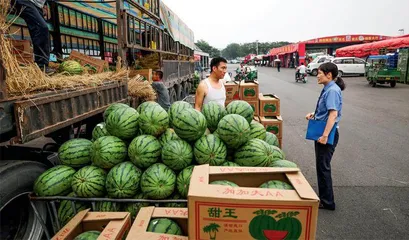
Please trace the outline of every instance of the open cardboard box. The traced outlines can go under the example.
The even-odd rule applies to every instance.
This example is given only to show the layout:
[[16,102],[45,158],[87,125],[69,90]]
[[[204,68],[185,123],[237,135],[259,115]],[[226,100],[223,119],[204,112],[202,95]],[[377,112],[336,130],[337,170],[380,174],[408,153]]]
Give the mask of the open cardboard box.
[[130,213],[126,212],[88,212],[91,210],[89,209],[78,212],[52,239],[55,240],[71,240],[83,232],[96,230],[101,232],[101,233],[97,240],[122,240],[126,233],[129,229],[131,225]]
[[140,209],[140,210],[132,226],[126,239],[129,240],[188,240],[188,236],[182,236],[166,234],[147,232],[147,229],[150,221],[154,218],[167,218],[171,219],[177,223],[181,228],[183,233],[187,234],[188,230],[188,208],[173,208],[151,207],[144,207]]
[[[318,211],[319,199],[307,181],[298,168],[270,168],[248,167],[211,167],[207,165],[195,166],[191,179],[188,196],[189,220],[189,239],[266,239],[284,239],[288,237],[292,239],[315,239]],[[268,189],[257,188],[263,183],[270,180],[281,180],[292,185],[295,190]],[[226,180],[234,182],[241,187],[236,187],[217,185],[212,185],[208,183],[216,180]]]

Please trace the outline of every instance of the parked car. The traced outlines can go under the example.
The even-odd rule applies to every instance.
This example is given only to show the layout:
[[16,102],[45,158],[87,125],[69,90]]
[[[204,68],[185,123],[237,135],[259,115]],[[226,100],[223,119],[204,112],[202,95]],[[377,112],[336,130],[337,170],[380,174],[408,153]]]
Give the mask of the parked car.
[[338,57],[340,58],[335,58],[331,60],[333,63],[337,65],[339,72],[338,76],[348,75],[351,74],[355,74],[364,75],[365,73],[365,69],[366,61],[362,59],[354,57]]
[[318,56],[310,63],[308,65],[306,69],[306,72],[311,75],[316,76],[318,75],[318,69],[320,65],[326,62],[330,62],[333,57],[328,55],[321,55],[323,56]]

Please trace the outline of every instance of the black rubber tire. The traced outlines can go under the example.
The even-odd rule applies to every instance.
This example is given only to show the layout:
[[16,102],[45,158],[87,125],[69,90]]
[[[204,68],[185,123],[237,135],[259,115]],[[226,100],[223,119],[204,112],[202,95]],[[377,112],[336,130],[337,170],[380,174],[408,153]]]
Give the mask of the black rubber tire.
[[376,81],[372,81],[371,83],[372,87],[376,87],[377,83]]
[[[48,168],[47,166],[41,163],[30,161],[11,161],[5,160],[0,162],[0,211],[6,211],[7,205],[12,204],[14,200],[17,201],[21,199],[27,198],[28,210],[27,216],[25,224],[19,225],[16,235],[11,237],[11,239],[21,239],[38,240],[42,238],[43,234],[43,230],[39,221],[35,216],[32,208],[29,204],[27,194],[33,191],[33,184],[36,178]],[[46,205],[42,202],[37,202],[36,207],[40,215],[46,222],[47,216]],[[7,240],[8,238],[3,235],[8,235],[3,227],[7,223],[2,222],[1,234],[1,238],[5,237]],[[15,209],[16,214],[19,214],[18,209]]]
[[344,75],[343,71],[338,71],[338,77],[342,77]]
[[396,85],[396,81],[391,81],[390,84],[391,88],[394,88]]
[[176,92],[174,87],[173,87],[169,89],[170,103],[172,104],[173,102],[177,101],[177,97]]
[[318,74],[318,69],[313,69],[311,72],[312,77],[313,76],[317,76]]
[[184,96],[182,87],[180,84],[176,84],[174,87],[176,93],[176,97],[178,101],[179,101],[183,100]]
[[184,97],[185,99],[188,95],[189,97],[190,92],[189,87],[189,82],[184,82],[182,86]]

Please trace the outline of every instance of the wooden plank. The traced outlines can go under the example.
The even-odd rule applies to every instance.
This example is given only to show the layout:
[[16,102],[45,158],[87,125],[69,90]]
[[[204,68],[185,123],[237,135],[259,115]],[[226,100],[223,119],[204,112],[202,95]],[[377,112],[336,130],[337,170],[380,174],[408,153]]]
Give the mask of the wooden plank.
[[81,53],[77,51],[71,51],[69,59],[75,60],[79,62],[80,62],[80,64],[84,66],[84,65],[88,64],[95,67],[96,68],[98,73],[99,73],[103,72],[105,67],[108,67],[108,63],[106,61],[94,58]]

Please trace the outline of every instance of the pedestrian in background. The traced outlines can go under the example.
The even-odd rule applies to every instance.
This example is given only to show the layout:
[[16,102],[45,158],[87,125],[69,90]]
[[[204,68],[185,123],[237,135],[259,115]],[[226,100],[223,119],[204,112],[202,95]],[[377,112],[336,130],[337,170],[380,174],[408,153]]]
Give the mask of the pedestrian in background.
[[281,62],[282,61],[277,61],[277,66],[278,72],[280,72]]
[[338,129],[336,129],[333,145],[327,143],[329,134],[336,123],[339,123],[342,115],[342,92],[346,87],[344,82],[338,75],[338,67],[333,63],[329,62],[323,64],[319,67],[317,76],[318,84],[323,84],[324,86],[318,99],[316,109],[314,113],[308,113],[305,118],[308,120],[312,119],[325,121],[326,123],[325,129],[322,135],[318,140],[314,142],[315,147],[316,163],[318,186],[320,202],[320,208],[331,210],[335,210],[335,205],[331,172],[331,160],[339,139]]
[[163,72],[161,71],[155,71],[152,78],[153,82],[152,81],[152,86],[155,91],[157,95],[157,101],[159,105],[167,111],[168,111],[169,108],[171,104],[170,103],[170,96],[168,91],[162,80],[163,78]]

